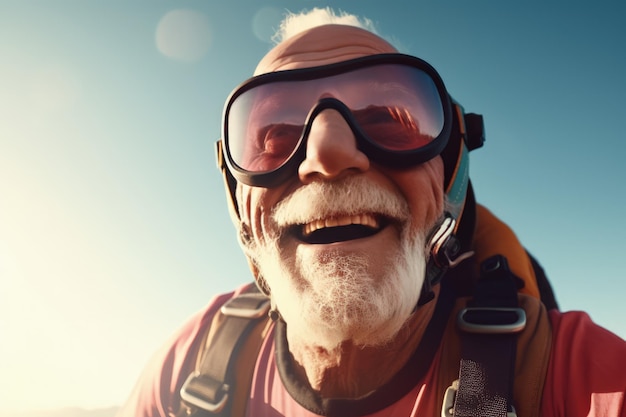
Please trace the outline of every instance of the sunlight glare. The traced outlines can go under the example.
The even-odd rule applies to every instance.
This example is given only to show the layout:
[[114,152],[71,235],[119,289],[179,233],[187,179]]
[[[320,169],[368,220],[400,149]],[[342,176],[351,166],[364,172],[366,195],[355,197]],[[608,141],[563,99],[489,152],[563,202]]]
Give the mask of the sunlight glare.
[[176,60],[191,62],[200,60],[207,52],[210,46],[211,37],[209,21],[206,15],[196,11],[179,9],[168,12],[160,21],[157,27],[156,34],[156,42],[158,50],[167,57]]

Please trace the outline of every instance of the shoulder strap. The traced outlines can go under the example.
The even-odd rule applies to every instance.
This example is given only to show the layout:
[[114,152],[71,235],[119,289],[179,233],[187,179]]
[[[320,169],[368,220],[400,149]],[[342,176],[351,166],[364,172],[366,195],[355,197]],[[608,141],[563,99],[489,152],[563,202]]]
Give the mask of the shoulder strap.
[[476,285],[474,299],[459,298],[447,332],[443,353],[447,359],[440,369],[440,379],[445,385],[440,385],[438,391],[445,392],[445,398],[438,399],[442,402],[442,416],[477,416],[530,416],[539,415],[544,383],[548,368],[552,340],[550,324],[545,307],[538,298],[524,294],[515,294],[515,289],[522,282],[508,271],[504,257],[495,256],[482,265],[482,278]]
[[270,305],[269,299],[257,290],[256,285],[250,285],[247,289],[224,304],[214,318],[204,346],[200,351],[198,364],[195,371],[187,379],[180,391],[182,402],[179,415],[190,416],[236,417],[244,415],[258,352],[271,322],[267,315]]
[[[481,278],[477,284],[474,297],[458,315],[458,326],[461,332],[461,358],[458,384],[452,389],[456,391],[455,399],[444,400],[444,414],[456,417],[493,417],[516,416],[513,404],[513,386],[515,375],[515,365],[517,334],[523,330],[526,324],[526,316],[524,310],[519,308],[518,301],[516,280],[509,268],[505,257],[497,255],[487,259],[481,266]],[[449,405],[453,400],[453,412]]]

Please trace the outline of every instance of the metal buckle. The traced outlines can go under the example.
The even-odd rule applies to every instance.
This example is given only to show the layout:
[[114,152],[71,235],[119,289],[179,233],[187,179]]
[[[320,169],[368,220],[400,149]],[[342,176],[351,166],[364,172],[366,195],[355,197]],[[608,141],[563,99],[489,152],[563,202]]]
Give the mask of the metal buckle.
[[[478,307],[474,308],[465,308],[458,314],[457,323],[460,329],[468,333],[491,334],[508,334],[517,333],[523,330],[526,324],[526,316],[525,311],[521,308],[501,308]],[[481,312],[492,314],[501,314],[499,315],[514,313],[516,317],[514,320],[497,324],[473,322],[469,316],[473,313],[479,313]]]
[[[180,395],[182,400],[189,404],[212,413],[218,413],[223,410],[229,397],[228,393],[229,385],[219,383],[206,375],[202,375],[198,372],[194,372],[187,378],[180,391]],[[208,390],[219,392],[222,394],[218,401],[213,401],[201,392]]]
[[270,301],[268,297],[260,293],[243,293],[226,302],[221,308],[221,313],[228,316],[255,319],[267,314],[270,308]]
[[470,251],[465,253],[459,253],[461,247],[459,242],[453,233],[456,227],[456,220],[447,212],[444,219],[429,241],[430,253],[436,265],[442,268],[453,268],[469,257],[473,256],[474,252]]
[[[452,382],[451,386],[447,388],[444,397],[441,410],[441,417],[454,417],[454,409],[456,397],[459,387],[459,380],[457,379]],[[506,417],[517,417],[515,407],[511,405],[511,411],[507,411]]]
[[441,417],[454,417],[454,405],[459,385],[459,379],[453,381],[450,387],[447,388],[444,397],[442,405],[441,413]]

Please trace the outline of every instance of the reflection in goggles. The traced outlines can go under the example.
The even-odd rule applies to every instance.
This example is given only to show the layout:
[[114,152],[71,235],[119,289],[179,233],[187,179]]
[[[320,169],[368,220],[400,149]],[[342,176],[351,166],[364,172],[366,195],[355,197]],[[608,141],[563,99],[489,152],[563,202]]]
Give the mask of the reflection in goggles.
[[[396,150],[400,151],[417,149],[429,143],[435,138],[431,135],[421,132],[417,121],[408,109],[395,106],[372,106],[363,109],[351,111],[359,127],[370,137],[375,139],[378,144],[390,150]],[[275,123],[248,130],[249,138],[243,154],[240,159],[239,165],[247,170],[260,172],[273,170],[286,161],[297,146],[304,131],[305,124],[298,125],[285,123]]]

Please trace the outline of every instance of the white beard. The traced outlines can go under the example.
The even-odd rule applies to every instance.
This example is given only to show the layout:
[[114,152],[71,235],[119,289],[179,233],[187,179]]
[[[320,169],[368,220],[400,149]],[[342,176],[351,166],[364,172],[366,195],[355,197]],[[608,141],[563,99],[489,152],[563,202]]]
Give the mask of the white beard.
[[[332,350],[345,340],[360,346],[380,346],[391,340],[403,326],[416,306],[424,280],[426,260],[425,242],[427,229],[417,236],[409,237],[410,215],[406,202],[395,193],[377,188],[361,180],[348,180],[338,184],[318,183],[301,188],[280,204],[274,217],[279,224],[310,221],[315,216],[351,211],[355,213],[380,213],[402,219],[403,228],[396,248],[390,249],[396,255],[385,258],[382,267],[372,254],[337,250],[324,252],[324,256],[313,255],[314,251],[281,250],[281,236],[248,250],[271,291],[272,300],[287,324],[288,339],[302,344]],[[312,208],[310,202],[317,202]]]

